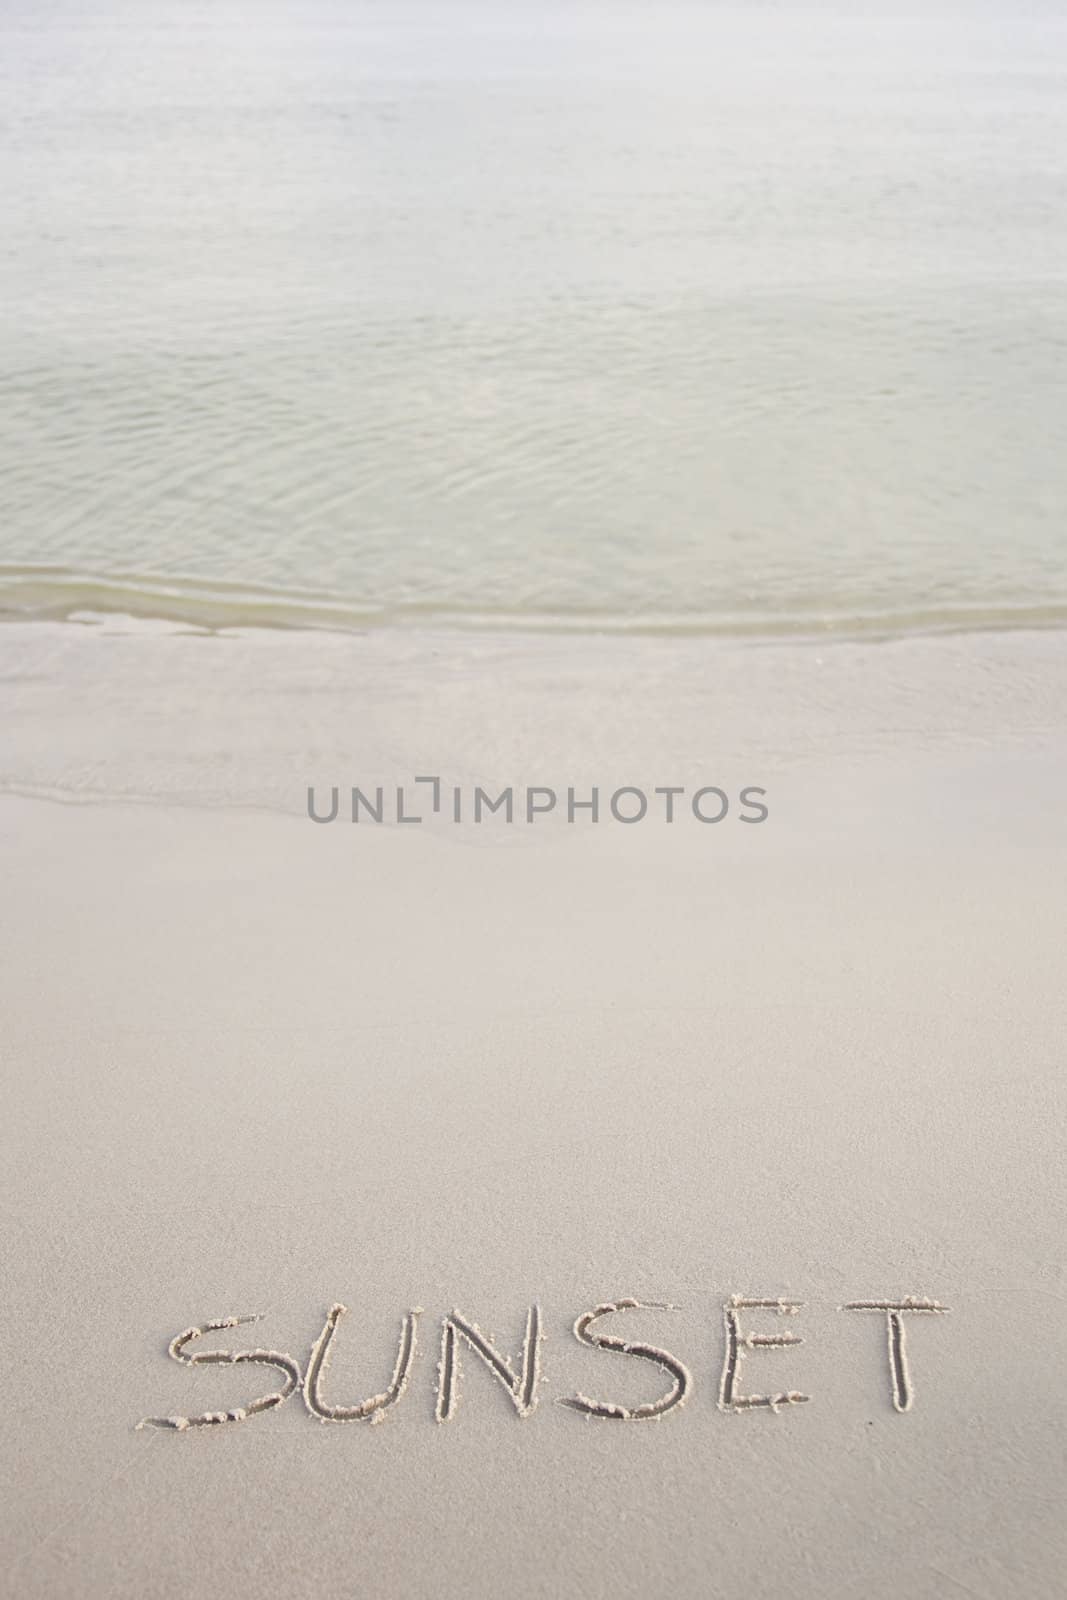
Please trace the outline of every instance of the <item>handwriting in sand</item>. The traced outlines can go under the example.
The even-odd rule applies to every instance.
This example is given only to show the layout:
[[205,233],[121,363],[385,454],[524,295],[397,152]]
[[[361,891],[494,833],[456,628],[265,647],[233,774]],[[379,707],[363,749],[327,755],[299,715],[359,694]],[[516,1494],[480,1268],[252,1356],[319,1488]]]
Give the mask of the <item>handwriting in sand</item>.
[[[138,1426],[184,1431],[242,1421],[280,1407],[299,1390],[309,1413],[322,1422],[380,1421],[404,1396],[415,1359],[420,1308],[410,1309],[402,1316],[395,1365],[386,1389],[353,1403],[337,1403],[324,1396],[330,1353],[347,1307],[334,1303],[303,1367],[291,1354],[266,1348],[189,1350],[202,1337],[258,1322],[258,1316],[229,1316],[186,1329],[169,1342],[168,1355],[182,1365],[239,1365],[269,1369],[283,1377],[280,1386],[232,1408],[195,1414],[146,1417]],[[541,1353],[545,1338],[541,1308],[536,1302],[529,1307],[518,1356],[508,1355],[467,1316],[455,1309],[442,1318],[435,1412],[438,1423],[447,1423],[456,1415],[460,1398],[461,1350],[474,1355],[505,1390],[520,1420],[535,1412],[542,1380]],[[637,1358],[657,1369],[667,1384],[656,1398],[637,1405],[578,1393],[559,1397],[559,1403],[589,1419],[635,1422],[660,1419],[682,1407],[695,1387],[690,1369],[676,1356],[658,1346],[609,1332],[599,1324],[635,1311],[670,1312],[679,1307],[622,1296],[580,1313],[572,1328],[576,1339],[587,1348]],[[794,1389],[741,1393],[742,1371],[750,1354],[783,1352],[804,1342],[792,1326],[767,1328],[766,1317],[798,1319],[803,1307],[798,1300],[734,1295],[723,1303],[724,1349],[718,1391],[718,1409],[728,1413],[762,1410],[774,1412],[808,1402],[811,1397]],[[950,1308],[930,1298],[908,1295],[894,1299],[862,1299],[838,1307],[843,1312],[877,1313],[885,1319],[890,1400],[896,1412],[910,1411],[915,1395],[908,1361],[905,1318],[915,1315],[945,1315]],[[762,1317],[764,1329],[749,1326]]]

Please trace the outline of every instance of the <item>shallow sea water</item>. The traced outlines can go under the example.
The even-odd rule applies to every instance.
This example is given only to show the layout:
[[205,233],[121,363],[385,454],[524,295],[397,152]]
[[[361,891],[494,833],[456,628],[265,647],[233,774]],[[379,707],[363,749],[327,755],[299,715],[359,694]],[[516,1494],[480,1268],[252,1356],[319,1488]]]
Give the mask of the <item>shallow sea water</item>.
[[934,8],[481,3],[464,0],[57,4],[12,0],[0,17],[2,247],[0,251],[0,614],[60,616],[92,608],[217,623],[530,627],[766,634],[1059,624],[1067,618],[1067,453],[1061,448],[1067,384],[1067,20],[1056,8],[977,5]]

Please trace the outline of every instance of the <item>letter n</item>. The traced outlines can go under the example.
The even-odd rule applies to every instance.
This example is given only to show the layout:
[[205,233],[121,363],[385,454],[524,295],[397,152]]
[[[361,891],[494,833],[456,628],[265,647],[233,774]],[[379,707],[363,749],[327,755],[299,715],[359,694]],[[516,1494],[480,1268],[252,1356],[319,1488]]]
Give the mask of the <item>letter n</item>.
[[447,1422],[454,1415],[459,1399],[458,1383],[460,1374],[459,1341],[463,1341],[484,1363],[508,1393],[521,1419],[530,1416],[537,1405],[537,1385],[539,1380],[540,1348],[543,1339],[540,1307],[535,1304],[529,1308],[522,1349],[521,1368],[518,1372],[476,1325],[455,1310],[442,1320],[442,1339],[436,1416],[438,1422]]

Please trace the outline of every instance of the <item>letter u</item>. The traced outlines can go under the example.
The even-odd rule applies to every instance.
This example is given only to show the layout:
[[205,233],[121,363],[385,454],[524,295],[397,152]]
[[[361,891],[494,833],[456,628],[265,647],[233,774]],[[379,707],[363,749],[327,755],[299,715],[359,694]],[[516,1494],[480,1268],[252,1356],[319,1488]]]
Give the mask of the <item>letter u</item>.
[[316,814],[315,805],[315,791],[313,785],[309,785],[307,792],[307,809],[309,818],[316,823],[330,823],[336,819],[339,811],[339,790],[336,785],[331,790],[332,807],[329,816],[320,816]]

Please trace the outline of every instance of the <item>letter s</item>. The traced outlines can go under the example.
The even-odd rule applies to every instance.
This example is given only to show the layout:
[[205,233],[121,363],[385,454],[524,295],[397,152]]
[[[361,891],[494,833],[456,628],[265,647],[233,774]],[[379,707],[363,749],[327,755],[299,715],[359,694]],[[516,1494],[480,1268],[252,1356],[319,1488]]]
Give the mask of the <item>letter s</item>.
[[742,807],[748,807],[760,814],[753,816],[742,815],[740,821],[752,824],[757,824],[767,820],[769,813],[768,808],[759,801],[750,801],[747,797],[751,795],[766,796],[766,790],[760,787],[753,786],[742,789],[740,796]]
[[682,1403],[692,1383],[691,1375],[683,1364],[667,1352],[643,1343],[636,1343],[591,1331],[594,1323],[605,1315],[628,1309],[679,1309],[675,1307],[652,1303],[643,1303],[631,1298],[624,1298],[615,1302],[602,1304],[580,1316],[573,1325],[576,1339],[588,1346],[640,1357],[652,1362],[673,1377],[672,1386],[659,1400],[633,1407],[611,1402],[598,1402],[580,1394],[562,1399],[561,1403],[590,1417],[633,1421],[659,1418]]
[[228,1329],[258,1321],[258,1316],[224,1318],[187,1329],[172,1340],[168,1348],[169,1357],[184,1365],[245,1363],[275,1368],[286,1376],[282,1389],[261,1396],[244,1406],[218,1412],[206,1412],[192,1416],[148,1417],[137,1424],[138,1429],[148,1426],[181,1431],[193,1427],[217,1425],[239,1421],[283,1404],[301,1384],[300,1366],[289,1355],[274,1351],[258,1349],[249,1351],[212,1350],[191,1354],[185,1354],[185,1346],[208,1333]]

